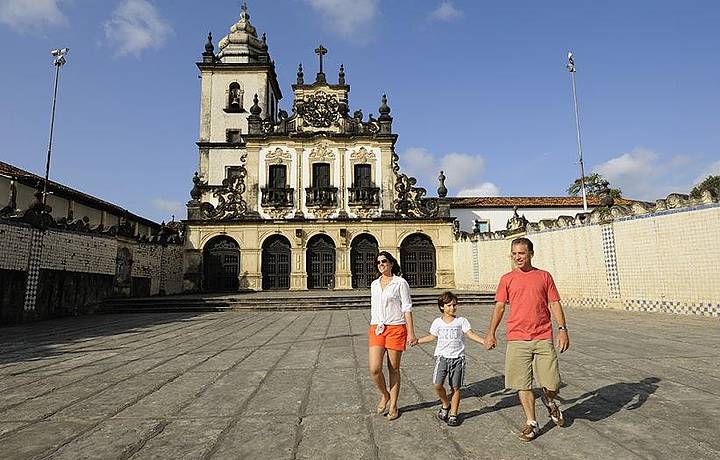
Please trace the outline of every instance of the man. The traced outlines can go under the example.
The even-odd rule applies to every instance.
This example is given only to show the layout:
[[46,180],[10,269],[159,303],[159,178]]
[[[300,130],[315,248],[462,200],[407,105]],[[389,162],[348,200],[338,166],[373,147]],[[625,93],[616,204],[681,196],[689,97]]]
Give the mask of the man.
[[541,397],[554,423],[561,427],[564,423],[563,415],[554,399],[559,390],[560,378],[557,355],[554,347],[551,314],[557,324],[558,333],[554,344],[561,353],[569,349],[569,338],[565,319],[556,286],[549,272],[532,267],[533,245],[528,238],[517,238],[511,242],[511,256],[516,268],[501,277],[495,296],[496,303],[485,340],[485,348],[490,349],[496,346],[495,332],[503,318],[506,304],[510,303],[510,312],[506,325],[507,341],[505,387],[517,390],[527,421],[519,436],[522,441],[531,441],[539,435],[539,427],[535,415],[535,397],[532,387],[533,377],[542,386]]

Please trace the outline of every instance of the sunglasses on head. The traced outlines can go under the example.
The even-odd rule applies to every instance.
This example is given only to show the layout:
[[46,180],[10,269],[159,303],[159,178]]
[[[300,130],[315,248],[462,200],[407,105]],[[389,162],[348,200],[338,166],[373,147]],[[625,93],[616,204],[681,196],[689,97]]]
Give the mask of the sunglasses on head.
[[388,263],[390,262],[386,259],[378,259],[380,260],[376,260],[376,264],[378,265],[384,263]]

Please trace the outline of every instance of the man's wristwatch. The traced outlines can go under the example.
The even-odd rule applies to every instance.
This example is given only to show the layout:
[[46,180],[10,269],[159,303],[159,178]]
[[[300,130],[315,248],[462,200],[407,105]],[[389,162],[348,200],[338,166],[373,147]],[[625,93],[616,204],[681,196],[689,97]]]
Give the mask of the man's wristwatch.
[[558,326],[557,329],[559,331],[566,331],[567,333],[567,329],[568,330],[566,325],[562,326]]

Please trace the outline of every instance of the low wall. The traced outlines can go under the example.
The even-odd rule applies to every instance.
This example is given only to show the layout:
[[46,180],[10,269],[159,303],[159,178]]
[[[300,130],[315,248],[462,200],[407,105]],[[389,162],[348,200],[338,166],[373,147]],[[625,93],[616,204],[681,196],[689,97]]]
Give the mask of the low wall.
[[456,285],[462,289],[494,290],[501,275],[510,269],[510,241],[517,236],[526,236],[533,241],[535,248],[533,264],[552,273],[565,305],[596,308],[616,308],[633,311],[645,311],[720,317],[720,243],[720,205],[714,193],[711,198],[699,203],[686,198],[661,200],[651,209],[608,209],[597,211],[605,214],[560,218],[556,221],[527,225],[524,232],[513,233],[503,232],[491,234],[459,235],[455,245]]
[[1,221],[0,226],[0,325],[24,321],[79,314],[91,312],[100,300],[112,296],[141,296],[178,293],[182,292],[182,245],[141,242],[131,238],[84,233],[67,230],[51,229],[42,231],[23,223]]

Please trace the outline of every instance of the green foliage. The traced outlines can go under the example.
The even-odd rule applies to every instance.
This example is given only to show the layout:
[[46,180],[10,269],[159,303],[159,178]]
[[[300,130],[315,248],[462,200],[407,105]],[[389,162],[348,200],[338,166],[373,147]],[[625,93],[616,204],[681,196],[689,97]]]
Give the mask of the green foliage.
[[[585,177],[585,188],[587,196],[601,196],[604,189],[607,187],[609,194],[614,198],[621,198],[623,192],[618,188],[610,188],[608,182],[604,177],[597,173],[593,173]],[[577,178],[567,189],[567,193],[571,196],[577,196],[581,195],[582,182],[581,178]]]
[[712,175],[707,177],[700,183],[695,186],[690,192],[690,196],[694,198],[700,198],[702,190],[713,188],[720,189],[720,175]]

